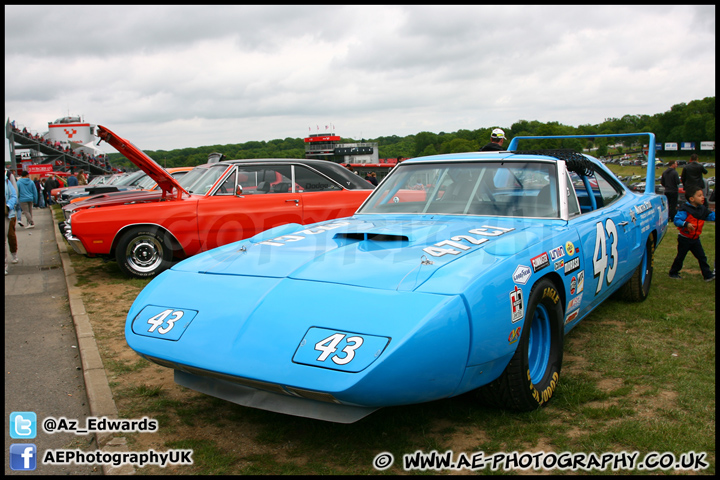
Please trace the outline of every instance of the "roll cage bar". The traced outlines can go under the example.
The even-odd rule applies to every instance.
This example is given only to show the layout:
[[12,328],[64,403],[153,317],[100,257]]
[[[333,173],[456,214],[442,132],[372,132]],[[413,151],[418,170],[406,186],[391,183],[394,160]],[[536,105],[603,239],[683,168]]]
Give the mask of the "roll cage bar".
[[547,139],[584,138],[589,139],[619,137],[627,137],[648,136],[649,140],[648,149],[648,160],[645,193],[654,193],[655,175],[655,151],[656,143],[654,133],[644,132],[642,133],[603,134],[587,135],[566,135],[544,136],[517,136],[512,139],[506,151],[513,152],[517,151],[519,140],[524,139]]

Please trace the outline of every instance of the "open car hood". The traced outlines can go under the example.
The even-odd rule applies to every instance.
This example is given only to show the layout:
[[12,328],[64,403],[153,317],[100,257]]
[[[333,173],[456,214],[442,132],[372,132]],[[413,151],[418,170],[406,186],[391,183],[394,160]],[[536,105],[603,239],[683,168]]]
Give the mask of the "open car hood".
[[127,140],[117,135],[105,127],[99,125],[97,128],[97,136],[112,146],[132,162],[154,180],[155,180],[163,193],[163,197],[175,190],[179,194],[184,193],[189,194],[171,175],[151,158]]

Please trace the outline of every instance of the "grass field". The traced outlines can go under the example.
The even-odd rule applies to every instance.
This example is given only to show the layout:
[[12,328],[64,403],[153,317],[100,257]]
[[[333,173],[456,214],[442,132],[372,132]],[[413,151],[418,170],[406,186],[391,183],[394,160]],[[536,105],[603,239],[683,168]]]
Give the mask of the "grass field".
[[[123,343],[124,316],[145,282],[125,279],[114,262],[105,263],[71,254],[121,418],[153,417],[160,422],[160,432],[128,434],[129,450],[193,448],[194,466],[146,467],[138,473],[161,474],[343,474],[402,473],[403,454],[453,451],[455,455],[483,452],[486,457],[498,452],[570,452],[574,453],[637,452],[640,460],[652,452],[673,454],[677,460],[686,452],[704,453],[708,468],[693,473],[715,474],[715,282],[703,282],[695,257],[687,257],[680,282],[666,276],[676,251],[676,236],[672,228],[656,250],[653,284],[647,301],[636,304],[613,300],[605,302],[566,337],[564,366],[556,393],[547,407],[531,413],[516,413],[483,407],[472,394],[430,403],[382,409],[354,424],[342,425],[282,415],[240,406],[176,386],[169,371],[139,358]],[[715,259],[715,224],[707,223],[701,239],[712,264]],[[373,468],[373,459],[383,451],[394,455],[394,465],[380,473]],[[607,469],[604,474],[647,473],[641,470]],[[107,305],[102,292],[113,292],[115,305]],[[554,469],[545,473],[565,474],[586,472]],[[487,468],[476,473],[519,473]],[[683,473],[679,471],[656,469],[648,473]],[[451,469],[423,473],[454,473]]]

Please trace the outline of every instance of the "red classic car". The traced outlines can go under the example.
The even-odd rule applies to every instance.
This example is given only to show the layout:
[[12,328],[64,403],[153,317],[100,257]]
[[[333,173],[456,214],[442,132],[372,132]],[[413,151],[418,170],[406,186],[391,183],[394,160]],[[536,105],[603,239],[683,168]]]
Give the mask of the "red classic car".
[[256,159],[223,161],[198,166],[183,176],[182,185],[153,160],[128,141],[119,137],[104,127],[98,126],[98,136],[106,141],[156,181],[163,193],[144,203],[122,204],[102,204],[77,211],[64,223],[65,237],[76,252],[92,257],[97,256],[117,260],[122,271],[129,275],[141,278],[155,275],[170,266],[174,259],[182,259],[213,248],[250,237],[270,228],[290,223],[308,224],[351,215],[368,196],[375,186],[335,163],[322,160],[300,159]]

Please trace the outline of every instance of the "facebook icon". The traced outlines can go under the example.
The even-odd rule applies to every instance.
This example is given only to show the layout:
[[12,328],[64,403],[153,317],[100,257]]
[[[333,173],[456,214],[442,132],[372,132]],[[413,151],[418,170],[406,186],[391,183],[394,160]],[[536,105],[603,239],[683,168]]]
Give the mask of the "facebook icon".
[[10,466],[12,470],[28,471],[36,469],[36,465],[37,449],[35,444],[12,444],[10,447]]

